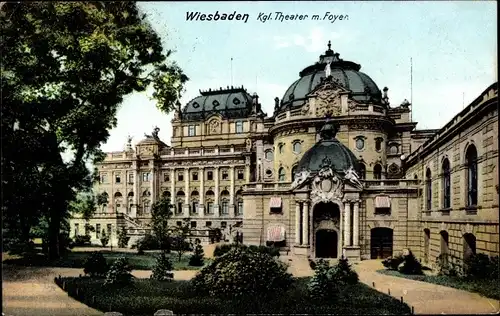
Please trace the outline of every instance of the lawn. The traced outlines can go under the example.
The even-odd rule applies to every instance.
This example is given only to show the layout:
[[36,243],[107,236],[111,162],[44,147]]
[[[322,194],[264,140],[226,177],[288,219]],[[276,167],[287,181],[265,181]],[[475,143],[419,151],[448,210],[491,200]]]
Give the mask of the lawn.
[[360,314],[400,314],[410,314],[410,308],[396,299],[372,289],[361,283],[341,292],[339,299],[333,303],[320,302],[308,298],[307,291],[307,284],[309,278],[296,278],[293,288],[277,299],[254,301],[223,300],[218,298],[197,296],[191,289],[188,281],[159,282],[147,279],[135,279],[131,285],[114,288],[103,287],[103,280],[81,277],[83,278],[68,278],[56,279],[56,283],[60,286],[64,283],[64,287],[70,296],[94,308],[104,312],[115,311],[122,313],[126,316],[152,315],[159,309],[170,309],[176,314],[224,314],[247,313],[270,314],[333,314],[353,315]]
[[430,275],[406,275],[394,270],[382,269],[384,270],[378,270],[379,273],[399,277],[415,280],[436,284],[476,293],[489,298],[500,299],[500,282],[498,279],[476,280],[457,277]]
[[[25,266],[44,266],[57,267],[78,268],[82,268],[85,260],[92,252],[80,251],[70,251],[62,256],[61,258],[50,262],[45,255],[40,254],[26,255],[20,258],[7,259],[2,262],[5,264],[9,264]],[[155,258],[158,253],[148,253],[140,254],[129,252],[113,252],[105,250],[101,251],[109,264],[110,264],[120,256],[125,256],[133,269],[138,270],[152,270],[155,263]],[[189,255],[184,255],[179,262],[176,254],[174,251],[170,256],[175,270],[195,270],[201,267],[197,267],[189,266]],[[208,258],[204,260],[207,262]]]

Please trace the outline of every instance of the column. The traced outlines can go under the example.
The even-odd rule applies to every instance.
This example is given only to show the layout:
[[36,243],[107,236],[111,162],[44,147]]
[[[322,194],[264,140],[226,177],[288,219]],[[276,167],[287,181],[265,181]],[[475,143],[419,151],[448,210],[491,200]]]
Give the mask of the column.
[[134,162],[132,166],[133,166],[134,177],[133,188],[133,194],[134,192],[133,201],[133,205],[131,211],[131,217],[137,217],[137,211],[139,200],[139,186],[140,176],[137,164],[137,162]]
[[199,217],[203,217],[204,215],[204,195],[205,191],[204,186],[204,167],[200,167],[199,170],[199,177],[200,181],[199,196],[200,196],[198,208],[198,215]]
[[175,169],[173,168],[171,169],[170,170],[170,194],[171,192],[170,202],[173,206],[174,204],[174,209],[176,209],[176,201],[175,182]]
[[215,190],[214,194],[215,192],[214,210],[214,216],[218,217],[219,215],[219,195],[220,191],[219,186],[219,176],[220,170],[218,166],[214,168],[214,174]]
[[302,244],[307,246],[309,243],[309,206],[307,201],[306,200],[303,204],[303,209],[302,228],[302,232],[303,230],[302,237]]
[[245,182],[247,183],[251,182],[250,165],[250,157],[246,157],[245,162]]
[[190,210],[190,200],[189,181],[189,168],[185,168],[184,171],[184,178],[185,186],[184,191],[185,195],[184,208],[184,215],[185,217],[189,217],[190,215],[189,208]]
[[344,204],[344,246],[349,246],[350,244],[350,202],[348,201],[347,200]]
[[297,200],[296,202],[295,213],[295,245],[299,245],[301,244],[300,231],[300,204]]
[[234,166],[232,166],[231,165],[229,174],[230,178],[230,193],[229,212],[229,217],[231,218],[235,217],[235,211],[234,213],[235,208],[234,201],[235,181],[234,176],[235,178],[234,171]]
[[358,245],[359,247],[359,201],[357,201],[354,203],[353,214],[353,245],[357,247]]
[[156,201],[156,182],[157,174],[156,176],[154,165],[153,165],[150,171],[151,173],[151,177],[150,190],[151,194],[150,209],[150,213],[151,211],[153,203]]

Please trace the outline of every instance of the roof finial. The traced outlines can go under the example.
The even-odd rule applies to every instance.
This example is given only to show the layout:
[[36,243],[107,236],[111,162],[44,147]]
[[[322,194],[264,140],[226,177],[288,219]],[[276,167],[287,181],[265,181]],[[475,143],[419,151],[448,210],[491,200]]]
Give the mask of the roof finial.
[[331,42],[329,39],[328,43],[327,47],[328,45],[328,50],[331,50]]

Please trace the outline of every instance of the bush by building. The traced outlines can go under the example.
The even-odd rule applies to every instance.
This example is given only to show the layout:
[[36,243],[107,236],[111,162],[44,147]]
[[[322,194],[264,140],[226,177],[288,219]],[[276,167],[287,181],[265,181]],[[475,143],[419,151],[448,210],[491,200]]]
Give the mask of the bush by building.
[[170,259],[167,255],[165,251],[162,251],[158,256],[156,259],[155,265],[152,272],[151,279],[153,279],[159,281],[168,281],[172,280],[174,275],[172,274],[173,267],[172,263]]
[[195,241],[194,251],[193,256],[192,254],[189,261],[189,265],[192,266],[202,266],[204,263],[204,253],[203,248],[201,244],[201,241],[197,238]]
[[109,269],[106,275],[106,279],[103,285],[118,285],[123,286],[131,283],[133,277],[130,273],[132,269],[128,263],[128,260],[124,257],[118,257],[114,262]]
[[101,277],[105,276],[108,271],[108,265],[105,258],[102,253],[98,252],[93,252],[85,259],[84,264],[84,272],[86,275],[90,275],[92,277]]
[[91,237],[88,235],[79,235],[74,237],[74,246],[81,246],[90,245],[91,243]]
[[216,257],[208,266],[204,267],[196,277],[192,281],[193,288],[198,293],[221,298],[237,298],[270,299],[287,291],[293,282],[293,278],[287,271],[287,266],[270,255],[266,253],[252,250],[242,247],[235,247],[224,255]]
[[214,257],[218,257],[223,255],[228,252],[232,249],[234,248],[247,249],[250,251],[269,254],[269,255],[274,257],[278,257],[280,256],[279,249],[275,247],[261,246],[252,245],[248,246],[243,244],[232,243],[234,244],[225,244],[216,246],[215,250],[214,251]]

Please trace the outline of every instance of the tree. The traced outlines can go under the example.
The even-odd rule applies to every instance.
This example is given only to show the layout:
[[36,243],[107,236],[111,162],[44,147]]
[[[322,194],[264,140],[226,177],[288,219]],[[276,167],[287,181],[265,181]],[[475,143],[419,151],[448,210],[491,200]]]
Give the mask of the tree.
[[101,212],[104,212],[104,208],[109,202],[109,198],[107,193],[105,192],[101,192],[103,193],[98,194],[96,198],[97,202],[97,205],[101,207]]
[[189,250],[190,243],[188,239],[191,233],[190,222],[189,218],[187,218],[182,221],[181,225],[174,228],[172,236],[172,247],[177,253],[178,257],[178,261],[180,262],[184,253]]
[[195,240],[194,247],[194,252],[192,256],[190,257],[189,264],[191,266],[202,266],[204,262],[203,258],[204,256],[204,254],[203,247],[202,247],[200,239],[196,238]]
[[150,278],[155,280],[162,281],[168,281],[172,280],[174,276],[172,272],[173,268],[172,262],[170,260],[165,251],[163,251],[157,256],[155,265],[153,268],[152,274]]
[[118,247],[122,248],[126,248],[130,239],[130,238],[127,234],[125,227],[124,228],[123,226],[118,235]]
[[172,206],[170,203],[170,198],[163,197],[152,205],[152,213],[151,222],[153,234],[155,238],[156,238],[161,250],[170,251],[170,231],[169,227],[168,222],[172,215]]
[[[180,106],[179,100],[185,83],[188,79],[179,67],[168,61],[172,51],[163,49],[160,37],[156,34],[134,2],[19,2],[5,3],[0,14],[0,22],[3,31],[0,46],[2,56],[1,75],[2,105],[1,109],[2,123],[1,129],[2,141],[3,209],[4,226],[11,236],[21,236],[22,242],[29,242],[29,230],[45,216],[48,222],[49,254],[53,259],[59,256],[59,238],[61,224],[68,215],[68,205],[75,197],[75,193],[90,187],[96,176],[86,168],[85,162],[95,163],[103,159],[101,145],[109,136],[109,130],[117,125],[116,113],[124,97],[133,92],[153,88],[152,97],[157,100],[157,107],[166,113]],[[63,153],[72,153],[72,159],[63,159]]]
[[107,236],[106,231],[103,229],[102,231],[100,240],[103,247],[106,247],[110,240],[110,236]]

